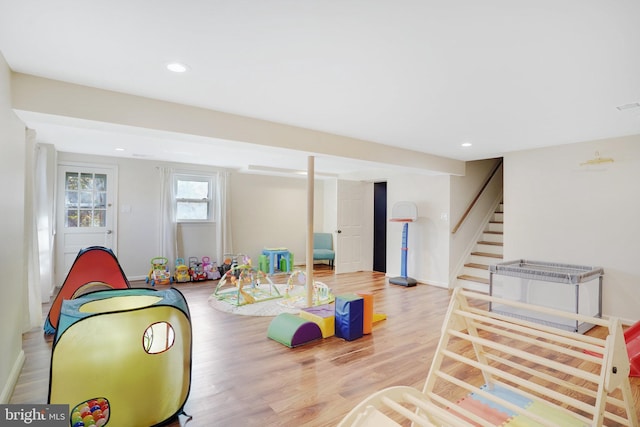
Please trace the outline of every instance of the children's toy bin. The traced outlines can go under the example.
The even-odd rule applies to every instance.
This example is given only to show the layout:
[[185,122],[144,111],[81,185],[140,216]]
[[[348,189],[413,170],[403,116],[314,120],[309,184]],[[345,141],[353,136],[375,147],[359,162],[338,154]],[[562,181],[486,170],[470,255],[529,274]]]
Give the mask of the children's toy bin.
[[[601,267],[586,266],[524,260],[520,259],[490,266],[490,295],[498,297],[594,317],[602,317],[602,283],[604,271]],[[583,333],[595,326],[589,323],[574,321],[550,314],[546,315],[534,314],[525,309],[510,307],[497,303],[491,303],[489,309],[494,312],[522,318],[575,332]]]

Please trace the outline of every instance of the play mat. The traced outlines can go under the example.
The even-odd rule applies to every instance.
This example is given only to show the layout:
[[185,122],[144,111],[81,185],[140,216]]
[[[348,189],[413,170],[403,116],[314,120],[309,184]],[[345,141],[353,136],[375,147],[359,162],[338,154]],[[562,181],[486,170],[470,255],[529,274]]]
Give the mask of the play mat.
[[[299,270],[292,272],[286,284],[274,284],[266,274],[250,266],[239,266],[230,270],[222,277],[210,299],[211,305],[219,310],[236,314],[274,316],[282,312],[297,313],[302,308],[306,306],[307,291],[306,282],[306,274]],[[312,298],[312,305],[320,305],[334,302],[335,298],[328,286],[323,283],[314,281],[314,287]]]

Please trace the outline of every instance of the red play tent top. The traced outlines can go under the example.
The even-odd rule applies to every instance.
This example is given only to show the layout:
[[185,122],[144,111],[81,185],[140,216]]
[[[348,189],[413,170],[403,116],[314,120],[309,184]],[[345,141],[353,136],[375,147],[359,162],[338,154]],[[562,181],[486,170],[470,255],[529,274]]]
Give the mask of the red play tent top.
[[114,254],[111,249],[99,246],[93,246],[80,250],[61,288],[52,304],[44,328],[46,334],[53,334],[57,330],[62,301],[75,298],[86,293],[93,288],[102,289],[106,288],[117,289],[130,288],[130,284]]

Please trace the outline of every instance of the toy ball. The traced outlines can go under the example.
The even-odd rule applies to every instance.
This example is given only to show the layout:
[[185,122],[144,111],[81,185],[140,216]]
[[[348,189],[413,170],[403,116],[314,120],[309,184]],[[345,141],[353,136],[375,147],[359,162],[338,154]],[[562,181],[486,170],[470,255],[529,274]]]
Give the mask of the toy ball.
[[97,421],[96,420],[95,426],[97,427],[101,427],[105,425],[107,421],[106,420],[105,418],[102,418]]
[[85,427],[85,426],[84,422],[80,421],[76,421],[78,422],[74,422],[73,427]]
[[87,415],[89,416],[84,417],[82,421],[84,422],[85,426],[90,426],[95,425],[95,421],[91,415]]
[[71,416],[71,421],[74,423],[82,420],[82,417],[80,412],[76,410],[76,411],[73,412]]

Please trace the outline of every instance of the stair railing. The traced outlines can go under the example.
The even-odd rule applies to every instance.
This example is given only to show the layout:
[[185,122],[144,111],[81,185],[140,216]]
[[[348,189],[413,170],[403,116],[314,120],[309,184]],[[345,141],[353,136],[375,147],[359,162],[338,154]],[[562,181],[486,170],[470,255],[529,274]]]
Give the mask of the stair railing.
[[452,234],[455,234],[462,225],[473,208],[481,196],[484,191],[496,174],[503,162],[503,158],[499,158],[497,162],[492,171],[475,197],[469,205],[464,213],[461,218],[452,230]]

